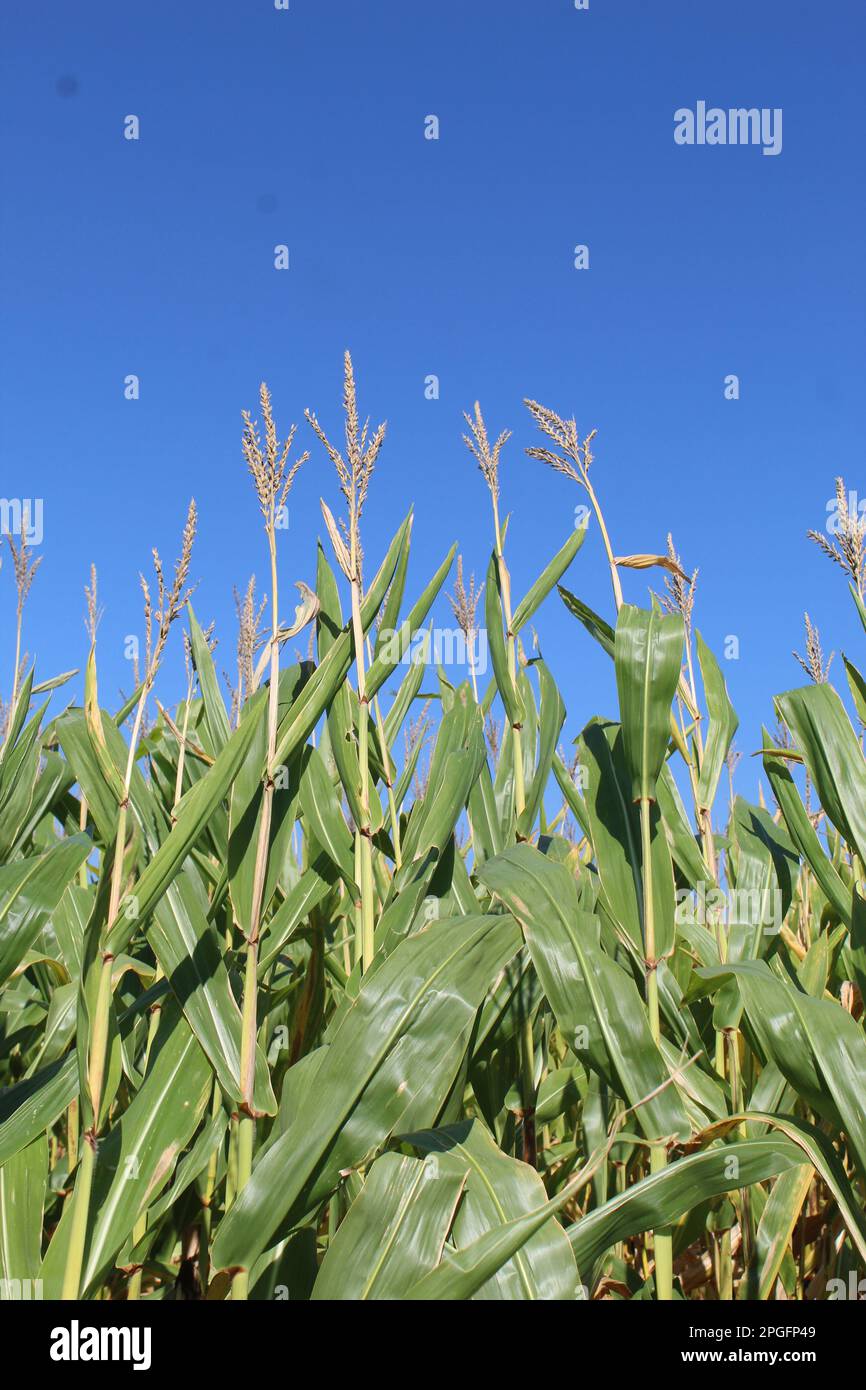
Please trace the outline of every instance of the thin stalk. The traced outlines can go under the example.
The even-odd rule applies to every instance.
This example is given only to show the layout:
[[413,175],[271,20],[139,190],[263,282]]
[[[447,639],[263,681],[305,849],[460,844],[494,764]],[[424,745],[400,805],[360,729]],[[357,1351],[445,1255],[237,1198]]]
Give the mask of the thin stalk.
[[[580,479],[590,499],[598,524],[609,567],[616,609],[618,613],[624,601],[618,568],[600,504],[589,479],[589,472],[584,468],[580,469]],[[695,714],[697,706],[694,690],[694,680],[692,675],[691,689],[689,689],[684,675],[681,672],[678,685],[678,692],[685,697],[690,714]]]
[[[512,615],[510,589],[510,580],[504,557],[498,508],[498,503],[495,493],[491,492],[494,520],[495,544],[507,638],[507,663],[512,684],[516,687],[517,675],[516,638],[512,631]],[[514,777],[514,801],[515,813],[519,817],[525,808],[525,785],[522,748],[521,727],[518,722],[511,725],[512,734]]]
[[175,821],[175,811],[178,803],[181,798],[185,761],[189,718],[189,708],[192,696],[193,681],[190,677],[188,684],[182,729],[182,735],[179,745],[179,750],[174,792],[174,801],[172,815],[172,820]]
[[[113,954],[102,948],[100,973],[88,1050],[87,1083],[92,1109],[92,1128],[84,1135],[85,1143],[74,1198],[75,1203],[62,1287],[64,1298],[79,1298],[83,1258],[100,1125],[110,1028]],[[127,822],[131,783],[147,698],[155,678],[169,630],[180,609],[195,532],[195,504],[191,501],[184,531],[182,553],[175,570],[175,581],[169,593],[164,590],[159,556],[154,552],[159,584],[159,626],[155,649],[150,649],[151,602],[147,585],[142,581],[145,597],[145,618],[148,635],[148,664],[136,708],[129,744],[119,807],[104,942],[118,919],[124,879]]]
[[[362,902],[360,897],[356,897],[353,904],[354,914],[354,963],[359,966],[363,961],[363,917]],[[360,886],[361,878],[361,837],[357,827],[354,834],[354,865],[355,883]]]
[[[534,1048],[531,1019],[525,1018],[519,1038],[519,1060],[521,1080],[522,1136],[523,1160],[534,1168],[537,1164],[537,1144],[535,1122]],[[509,574],[504,559],[501,530],[496,492],[491,489],[494,522],[495,544],[507,638],[507,660],[510,678],[516,690],[517,683],[516,637],[512,630],[512,615]],[[518,819],[525,809],[525,787],[521,727],[518,722],[511,725],[512,737],[514,780],[514,811]]]
[[[241,1114],[238,1119],[237,1142],[237,1194],[242,1191],[251,1174],[255,1132],[255,1121],[252,1116]],[[233,1301],[243,1301],[248,1298],[249,1288],[249,1270],[241,1270],[233,1277],[231,1295]]]
[[331,444],[314,414],[308,410],[305,416],[336,468],[342,494],[348,506],[347,546],[332,515],[322,500],[323,513],[340,566],[351,587],[352,626],[359,707],[358,733],[360,824],[356,828],[356,858],[360,864],[359,885],[361,896],[361,969],[366,972],[372,961],[374,948],[375,904],[370,803],[369,744],[369,700],[366,688],[364,633],[361,617],[362,551],[359,526],[371,476],[385,436],[386,426],[382,422],[369,439],[366,423],[362,428],[359,422],[356,387],[350,353],[344,353],[344,403],[346,450],[345,456]]
[[[92,1129],[84,1136],[86,1141],[76,1187],[74,1223],[81,1224],[80,1238],[75,1224],[76,1238],[69,1241],[63,1281],[63,1298],[78,1298],[92,1183],[107,1058],[112,990],[112,975],[113,955],[103,950],[96,1002],[88,1053],[88,1086],[93,1110]],[[124,878],[127,817],[131,783],[149,686],[145,679],[137,705],[130,741],[123,784],[123,798],[119,806],[106,929],[106,937],[118,918]]]
[[[157,1001],[151,1008],[148,1021],[148,1032],[142,1069],[142,1074],[146,1075],[153,1044],[158,1030],[161,1010],[161,1004]],[[127,1296],[128,1301],[135,1301],[140,1298],[142,1283],[142,1270],[140,1266],[134,1271],[129,1284]],[[133,1245],[143,1238],[147,1230],[147,1213],[145,1210],[135,1223],[132,1236]],[[154,983],[163,977],[162,969],[158,967],[154,979]]]
[[[725,1031],[727,1044],[728,1064],[731,1092],[731,1102],[735,1113],[743,1110],[743,1092],[739,1061],[738,1029],[732,1028]],[[744,1269],[748,1271],[751,1264],[754,1241],[750,1194],[749,1188],[741,1188],[740,1193],[742,1242]],[[745,1139],[747,1132],[746,1125],[744,1121],[739,1128],[740,1136]]]
[[470,672],[472,683],[475,702],[479,703],[476,669],[475,650],[475,632],[473,630],[469,637],[469,652]]
[[[655,954],[655,943],[651,846],[650,800],[644,796],[640,802],[643,886],[644,929],[647,978],[647,1001],[650,1030],[654,1042],[658,1047],[661,1035],[657,969],[658,964]],[[653,1234],[655,1266],[656,1294],[659,1301],[671,1301],[673,1294],[673,1270],[672,1237],[670,1230],[656,1230]],[[664,1170],[667,1165],[667,1155],[664,1146],[659,1144],[650,1149],[650,1170],[653,1174]]]
[[74,1192],[68,1251],[64,1272],[61,1295],[62,1301],[74,1301],[79,1299],[81,1292],[81,1278],[96,1157],[96,1138],[91,1134],[86,1134]]
[[358,576],[358,556],[353,527],[351,561],[352,565],[351,600],[359,708],[358,748],[360,772],[360,803],[363,822],[356,829],[360,842],[360,866],[362,970],[366,971],[372,962],[374,947],[374,928],[375,920],[370,801],[368,697],[366,687],[363,626],[361,620],[361,591]]
[[[86,798],[82,792],[80,797],[79,816],[79,828],[81,833],[85,833],[87,826],[87,817],[88,815]],[[79,868],[79,886],[86,889],[88,885],[87,861],[85,860]]]
[[[138,1266],[134,1271],[130,1279],[127,1294],[127,1301],[139,1301],[141,1293],[143,1273],[142,1266]],[[133,1229],[132,1241],[134,1246],[146,1233],[147,1221],[146,1213],[137,1220]]]
[[527,1013],[522,1022],[520,1039],[521,1093],[522,1154],[523,1161],[533,1168],[537,1168],[537,1141],[535,1117],[536,1109],[534,1040],[531,1014]]
[[[190,677],[188,684],[182,732],[180,743],[171,818],[173,824],[176,820],[176,807],[181,797],[183,778],[185,749],[188,730],[189,706],[192,695],[192,681]],[[158,1030],[161,1012],[161,1005],[158,1000],[151,1008],[148,1023],[148,1030],[142,1072],[146,1074],[153,1045]],[[140,1298],[143,1272],[140,1266],[134,1272],[130,1280],[128,1291],[128,1301],[136,1301]],[[137,1243],[147,1232],[147,1215],[145,1211],[137,1220],[133,1229],[133,1244]],[[162,968],[158,966],[154,978],[154,984],[163,978]]]
[[237,1193],[238,1133],[238,1115],[233,1113],[230,1123],[224,1208],[227,1213],[233,1204]]
[[[272,599],[266,771],[254,867],[249,934],[246,940],[240,1067],[241,1112],[238,1121],[237,1144],[237,1193],[241,1192],[251,1176],[256,1124],[254,1101],[255,1064],[257,1030],[258,958],[262,907],[267,869],[274,789],[274,768],[279,707],[279,626],[278,583],[274,511],[272,506],[266,523],[271,573]],[[249,1272],[243,1269],[232,1280],[232,1300],[244,1300],[248,1297]]]
[[[398,870],[402,864],[399,822],[399,816],[394,795],[393,779],[396,770],[392,762],[387,744],[385,726],[378,695],[373,696],[373,707],[380,753],[385,776],[393,844],[395,855],[395,866]],[[368,659],[372,662],[372,656],[369,640],[367,646]]]
[[[695,810],[695,819],[701,839],[704,857],[714,882],[718,881],[718,863],[715,846],[711,809],[703,807],[698,803],[698,774],[694,761],[689,763],[689,771]],[[698,709],[690,631],[687,625],[686,634],[686,656],[688,675],[688,690],[694,711]],[[707,926],[714,930],[720,959],[723,963],[726,958],[726,943],[722,924],[717,908],[712,908]],[[714,1069],[723,1081],[726,1076],[726,1050],[724,1034],[717,1031],[715,1040]],[[702,766],[704,751],[700,722],[698,718],[693,725],[692,734],[698,767]],[[681,673],[680,684],[685,685],[685,680]],[[719,1256],[724,1259],[724,1249]]]
[[78,1162],[79,1148],[79,1103],[77,1097],[70,1102],[67,1111],[67,1179],[71,1176]]
[[[219,1146],[217,1146],[210,1157],[201,1199],[202,1211],[200,1231],[199,1275],[202,1294],[206,1295],[210,1277],[210,1248],[213,1217],[213,1202],[218,1168]],[[211,1115],[215,1119],[221,1106],[221,1098],[218,1084],[214,1080],[212,1098]]]
[[733,1261],[731,1232],[727,1229],[717,1239],[718,1256],[716,1277],[719,1300],[725,1302],[733,1301]]
[[588,471],[583,471],[583,481],[597,520],[610,571],[611,580],[617,613],[622,606],[623,602],[623,594],[618,569],[601,508],[589,478]]
[[12,692],[8,712],[6,729],[7,735],[10,729],[17,699],[20,661],[21,657],[21,649],[23,606],[19,599],[17,611],[16,630],[16,638]]

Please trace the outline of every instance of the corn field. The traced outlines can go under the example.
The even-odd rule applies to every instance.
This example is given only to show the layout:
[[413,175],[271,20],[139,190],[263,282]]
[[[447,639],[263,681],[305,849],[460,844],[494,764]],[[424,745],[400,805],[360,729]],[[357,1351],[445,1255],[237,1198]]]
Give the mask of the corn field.
[[[192,591],[196,513],[191,503],[174,567],[142,580],[146,645],[131,697],[110,709],[99,691],[98,573],[87,584],[82,706],[63,702],[68,680],[25,660],[26,600],[38,566],[24,536],[9,538],[2,581],[17,588],[0,768],[0,1288],[8,1299],[38,1281],[45,1298],[71,1300],[826,1300],[866,1271],[866,898],[862,897],[866,842],[866,678],[846,660],[845,703],[829,681],[816,630],[807,627],[806,684],[768,698],[760,805],[735,794],[737,720],[719,662],[698,631],[699,589],[676,553],[617,555],[601,504],[606,476],[593,466],[594,435],[532,400],[526,403],[538,435],[529,460],[500,468],[509,433],[490,434],[478,405],[466,417],[467,487],[489,494],[491,552],[479,585],[452,547],[420,593],[406,593],[413,520],[408,514],[383,555],[365,554],[361,536],[386,430],[363,425],[347,353],[340,436],[313,414],[281,439],[266,386],[242,423],[242,453],[261,516],[266,599],[251,586],[238,602],[237,671],[228,700]],[[552,468],[587,511],[522,596],[511,591],[504,479],[518,499],[538,467]],[[555,676],[595,645],[614,666],[618,709],[566,711]],[[277,552],[278,520],[300,466],[321,477],[323,538],[312,553],[317,517],[304,521],[309,553]],[[864,524],[844,510],[838,537],[812,536],[844,574],[864,628]],[[432,608],[448,599],[465,658],[462,684],[429,654]],[[564,604],[574,619],[569,648],[543,660],[531,624],[544,603]],[[609,570],[612,603],[605,617],[577,597],[590,553]],[[186,692],[169,708],[160,694],[171,647],[186,658]],[[287,602],[286,582],[315,562],[315,582]]]

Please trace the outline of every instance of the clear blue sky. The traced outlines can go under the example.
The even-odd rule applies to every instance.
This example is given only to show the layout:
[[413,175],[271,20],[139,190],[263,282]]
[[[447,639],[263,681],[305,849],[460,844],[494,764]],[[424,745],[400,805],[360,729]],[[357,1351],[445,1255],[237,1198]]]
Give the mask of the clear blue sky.
[[[121,643],[141,626],[137,576],[154,542],[171,557],[191,493],[200,507],[197,611],[221,631],[220,664],[230,668],[234,636],[231,586],[267,569],[257,510],[240,456],[240,411],[268,380],[282,429],[309,405],[337,429],[342,350],[353,350],[364,410],[390,427],[365,517],[365,544],[372,561],[412,501],[417,509],[410,588],[417,591],[454,538],[477,573],[485,570],[491,538],[484,486],[461,442],[461,412],[479,397],[491,427],[515,431],[502,465],[515,593],[520,596],[570,528],[577,489],[522,455],[534,438],[521,398],[532,395],[598,432],[594,472],[618,553],[662,550],[670,528],[687,565],[701,568],[696,622],[717,651],[727,633],[740,637],[740,660],[724,664],[749,753],[775,692],[801,682],[790,649],[801,646],[803,609],[820,625],[824,644],[866,662],[843,579],[804,538],[808,527],[823,527],[836,472],[864,494],[864,9],[852,0],[732,0],[728,4],[595,0],[581,12],[568,0],[293,0],[286,13],[267,0],[152,0],[148,4],[4,0],[2,16],[2,496],[44,497],[45,534],[24,637],[43,677],[84,661],[83,585],[95,560],[106,610],[99,638],[104,698],[131,684]],[[537,626],[566,698],[569,734],[613,706],[612,669],[553,596]],[[783,152],[768,158],[756,147],[680,147],[673,142],[674,110],[697,104],[783,108]],[[281,551],[282,583],[312,578],[319,495],[338,500],[330,468],[312,440],[313,456],[297,483]],[[610,617],[609,584],[594,532],[565,582]],[[8,559],[0,575],[1,685],[10,687],[14,592]],[[627,576],[631,600],[646,602],[646,575]],[[177,642],[162,692],[179,690]],[[273,269],[274,244],[290,246],[290,270]],[[123,400],[126,374],[140,376],[141,400]],[[758,765],[744,762],[742,790],[754,796]],[[573,269],[575,244],[590,246],[590,269]],[[740,400],[724,400],[726,374],[740,376]],[[122,138],[126,115],[140,117],[140,140]],[[424,140],[426,115],[440,117],[440,140]],[[425,400],[424,380],[439,375],[440,400]]]

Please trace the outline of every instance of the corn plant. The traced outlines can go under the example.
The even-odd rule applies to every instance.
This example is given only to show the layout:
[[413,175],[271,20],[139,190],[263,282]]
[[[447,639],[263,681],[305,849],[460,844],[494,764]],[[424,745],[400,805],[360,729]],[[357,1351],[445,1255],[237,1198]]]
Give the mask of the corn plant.
[[[365,555],[360,524],[386,431],[362,426],[351,359],[344,362],[344,443],[307,411],[313,457],[278,435],[269,392],[261,386],[259,423],[244,412],[242,443],[267,541],[267,598],[252,579],[238,599],[237,671],[226,705],[211,634],[192,608],[196,505],[191,504],[172,576],[153,552],[154,579],[143,579],[145,654],[132,696],[112,710],[99,689],[97,571],[87,585],[83,705],[54,706],[74,672],[39,681],[24,650],[27,598],[37,567],[23,540],[9,544],[16,589],[14,655],[0,754],[0,1294],[13,1298],[38,1280],[44,1296],[67,1299],[792,1299],[837,1297],[866,1267],[866,1042],[862,1024],[866,983],[866,679],[844,661],[853,725],[807,617],[805,685],[777,695],[760,750],[767,794],[755,805],[734,793],[736,719],[720,665],[695,625],[696,582],[674,550],[617,556],[595,481],[592,433],[531,400],[526,406],[544,441],[526,452],[587,495],[589,521],[563,539],[524,596],[513,594],[504,503],[506,430],[492,443],[479,405],[467,417],[467,441],[491,498],[491,550],[480,587],[459,556],[450,604],[470,662],[461,683],[429,655],[428,624],[455,564],[454,545],[416,597],[407,594],[413,515],[407,515],[382,556]],[[563,603],[576,620],[572,639],[613,662],[618,709],[571,718],[531,629],[543,603]],[[323,452],[336,472],[346,518],[322,501],[325,537],[313,554],[281,553],[275,531],[295,474]],[[840,480],[840,533],[813,538],[844,573],[864,629],[864,524],[848,514]],[[591,527],[599,533],[614,600],[606,618],[563,584]],[[158,696],[170,642],[183,645],[186,692],[172,707]],[[296,573],[316,561],[291,621],[279,599],[281,565]],[[624,598],[636,571],[663,581],[643,607]],[[483,634],[493,669],[485,689],[474,658]],[[514,499],[528,476],[507,473]]]

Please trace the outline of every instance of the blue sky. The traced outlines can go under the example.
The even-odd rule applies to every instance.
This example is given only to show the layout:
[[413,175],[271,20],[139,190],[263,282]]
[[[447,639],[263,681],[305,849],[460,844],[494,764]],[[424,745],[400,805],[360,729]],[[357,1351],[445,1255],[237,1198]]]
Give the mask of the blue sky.
[[[196,611],[222,634],[218,663],[230,670],[234,637],[231,585],[267,571],[263,535],[240,453],[240,412],[269,381],[281,430],[295,419],[313,455],[292,492],[290,530],[281,537],[281,583],[313,578],[319,495],[336,504],[335,478],[301,418],[306,405],[337,429],[342,349],[352,348],[364,411],[390,425],[365,515],[365,549],[376,559],[411,502],[417,509],[409,590],[417,591],[456,538],[470,568],[483,575],[491,542],[486,490],[461,441],[462,413],[478,397],[492,430],[513,429],[501,473],[515,595],[519,597],[568,533],[580,494],[522,453],[536,439],[521,400],[531,395],[598,432],[594,473],[617,553],[662,550],[669,529],[688,567],[700,566],[696,623],[717,652],[729,633],[739,637],[740,659],[724,663],[746,754],[755,748],[774,693],[800,682],[790,649],[802,647],[803,609],[819,624],[825,646],[861,660],[862,640],[842,577],[804,537],[824,524],[836,473],[862,492],[864,316],[863,8],[853,3],[733,0],[725,5],[594,0],[581,12],[568,0],[294,1],[282,12],[269,0],[152,0],[146,5],[5,0],[2,18],[2,230],[1,495],[44,498],[44,557],[27,612],[25,639],[43,677],[84,662],[83,585],[95,560],[105,606],[99,653],[103,698],[132,685],[122,640],[142,628],[137,578],[153,544],[172,557],[190,494],[200,506]],[[566,697],[569,735],[615,705],[611,665],[553,596],[540,614],[537,632]],[[783,148],[677,146],[673,112],[697,104],[783,109]],[[609,582],[594,530],[565,583],[610,618]],[[0,576],[0,687],[11,685],[14,592],[8,559]],[[627,597],[646,602],[646,575],[625,576]],[[161,690],[179,693],[177,641]],[[754,796],[759,765],[744,761],[741,790]],[[290,270],[274,270],[274,245],[289,245]],[[124,400],[124,377],[140,376],[140,400]],[[573,269],[574,245],[589,246],[589,270]],[[140,117],[140,140],[122,138],[126,115]],[[725,400],[724,377],[739,376],[740,400]],[[425,116],[439,117],[440,139],[424,139]],[[424,399],[427,375],[440,377],[439,400]]]

